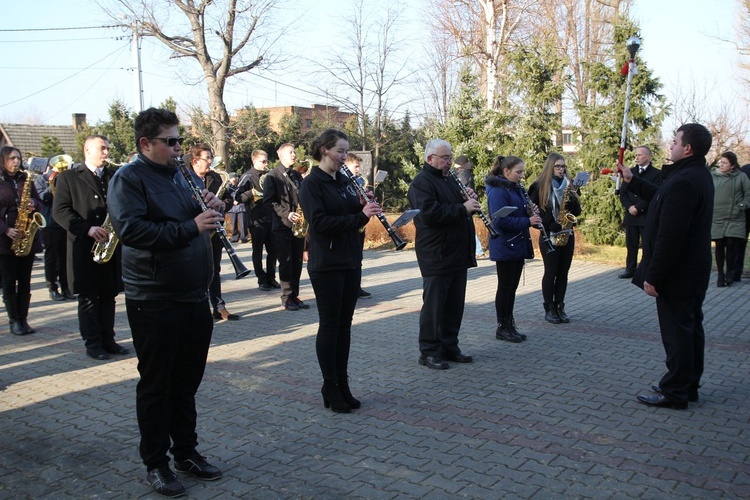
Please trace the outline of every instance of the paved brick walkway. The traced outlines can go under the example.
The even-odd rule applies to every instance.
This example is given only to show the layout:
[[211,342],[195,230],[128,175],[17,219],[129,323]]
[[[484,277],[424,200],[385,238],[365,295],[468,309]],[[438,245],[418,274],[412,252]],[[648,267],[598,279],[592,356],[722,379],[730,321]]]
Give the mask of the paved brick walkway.
[[[707,364],[700,401],[685,411],[656,410],[638,404],[634,397],[662,375],[664,358],[652,299],[616,276],[621,269],[578,261],[573,264],[566,308],[573,321],[565,326],[544,323],[539,289],[542,267],[538,259],[527,264],[516,306],[517,325],[530,339],[522,345],[495,341],[494,296],[496,284],[494,264],[486,259],[471,271],[460,347],[476,361],[441,372],[419,367],[416,336],[422,284],[413,252],[371,251],[366,252],[363,285],[374,297],[360,302],[356,312],[350,365],[353,390],[365,405],[351,415],[336,415],[323,408],[314,345],[317,317],[309,281],[303,272],[302,296],[314,305],[309,311],[283,312],[276,293],[259,291],[253,277],[236,282],[226,259],[223,287],[230,311],[241,314],[241,322],[217,322],[206,375],[198,395],[200,450],[225,471],[224,479],[211,483],[183,480],[191,498],[576,498],[735,498],[750,497],[750,283],[709,291],[706,302]],[[78,334],[75,302],[50,302],[44,289],[41,262],[35,263],[31,323],[39,332],[26,338],[0,333],[0,498],[118,498],[152,496],[137,450],[138,436],[134,406],[136,360],[133,354],[102,363],[86,357]],[[118,299],[117,332],[122,345],[132,347],[122,299]],[[237,253],[249,265],[250,245],[240,245]]]

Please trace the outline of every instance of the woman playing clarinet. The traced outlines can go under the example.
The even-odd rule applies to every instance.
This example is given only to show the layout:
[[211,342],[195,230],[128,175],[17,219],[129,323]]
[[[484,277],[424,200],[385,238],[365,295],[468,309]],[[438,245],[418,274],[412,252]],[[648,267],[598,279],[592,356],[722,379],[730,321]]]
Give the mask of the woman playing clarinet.
[[316,351],[323,378],[322,394],[324,406],[338,413],[348,413],[361,406],[361,402],[352,396],[348,381],[348,363],[350,347],[352,319],[360,288],[362,253],[359,229],[366,225],[371,216],[381,213],[381,207],[375,202],[363,203],[350,180],[339,170],[346,160],[349,146],[348,137],[340,130],[328,129],[312,143],[312,158],[319,162],[318,168],[313,168],[300,187],[300,200],[305,218],[309,223],[309,249],[308,272],[315,295],[319,317],[319,326],[316,339]]

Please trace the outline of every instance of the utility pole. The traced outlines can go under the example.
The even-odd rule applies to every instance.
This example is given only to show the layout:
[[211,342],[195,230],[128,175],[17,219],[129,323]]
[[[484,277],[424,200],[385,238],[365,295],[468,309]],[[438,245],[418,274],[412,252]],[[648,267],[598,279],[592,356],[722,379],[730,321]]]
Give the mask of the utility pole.
[[137,21],[134,21],[132,25],[133,45],[133,51],[135,75],[135,86],[136,96],[135,103],[137,110],[139,113],[144,110],[143,85],[142,78],[141,57],[140,53],[141,49],[141,38],[139,35]]

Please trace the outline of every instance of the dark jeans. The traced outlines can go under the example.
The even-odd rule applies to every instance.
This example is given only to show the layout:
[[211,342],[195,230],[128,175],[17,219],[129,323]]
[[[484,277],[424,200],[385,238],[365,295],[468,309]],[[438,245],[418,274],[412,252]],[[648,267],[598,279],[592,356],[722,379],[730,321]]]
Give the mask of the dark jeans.
[[[556,246],[554,252],[543,253],[544,271],[542,282],[542,287],[543,299],[545,303],[560,303],[564,302],[568,281],[568,275],[572,262],[575,244],[575,240],[574,235],[571,235],[566,245],[561,247]],[[540,239],[540,249],[542,244]]]
[[[276,279],[276,262],[277,256],[275,235],[271,232],[271,223],[265,224],[254,224],[250,226],[250,231],[252,243],[252,256],[254,271],[257,277],[259,284],[269,283]],[[263,251],[264,245],[266,250],[266,266],[264,271],[263,267]]]
[[61,291],[65,291],[69,289],[66,267],[67,245],[67,232],[63,229],[59,227],[47,227],[42,231],[42,235],[44,242],[44,267],[46,284],[49,290],[57,290],[59,281]]
[[197,303],[184,303],[161,300],[151,301],[126,300],[127,315],[138,360],[138,370],[141,377],[136,387],[136,406],[139,429],[141,434],[140,455],[148,470],[170,463],[166,452],[171,451],[176,460],[183,460],[196,452],[197,444],[195,395],[203,377],[213,326],[213,322],[207,300]]
[[[741,276],[742,264],[744,257],[744,253],[740,254],[743,240],[739,238],[727,237],[715,240],[715,259],[719,276],[725,276],[732,281],[739,281],[739,277]],[[725,261],[726,263],[726,274],[725,271]]]
[[291,229],[274,231],[279,268],[279,279],[281,283],[282,299],[297,298],[299,294],[299,287],[303,264],[303,253],[305,240],[293,236]]
[[643,236],[644,226],[626,225],[625,230],[627,252],[626,261],[626,272],[635,273],[638,262],[638,252]]
[[78,296],[78,314],[80,334],[87,348],[98,347],[113,343],[115,334],[114,329],[116,303],[115,296],[99,296],[80,294]]
[[34,254],[30,253],[27,257],[18,257],[12,254],[8,255],[0,255],[0,273],[2,278],[3,292],[3,301],[4,301],[9,320],[13,321],[27,318],[31,295],[30,286],[32,266],[33,267]]
[[495,299],[495,306],[498,324],[503,319],[512,318],[516,294],[524,264],[524,260],[516,260],[514,261],[496,261],[496,271],[498,280],[498,284]]
[[356,269],[325,272],[310,272],[310,279],[315,295],[319,318],[319,326],[316,339],[316,352],[324,381],[333,381],[347,376],[348,370],[348,363],[351,340],[351,326],[358,295],[361,279],[361,268]]
[[221,274],[221,260],[224,247],[218,235],[213,235],[211,240],[213,259],[213,267],[214,269],[213,278],[209,287],[209,296],[211,305],[213,310],[216,311],[225,307],[225,303],[222,298],[220,272]]
[[440,356],[461,353],[458,344],[458,336],[462,320],[464,309],[467,275],[467,270],[449,274],[423,277],[423,305],[420,313],[419,324],[419,348],[422,355],[427,356]]
[[664,375],[659,384],[663,394],[671,400],[678,401],[687,401],[689,393],[698,389],[704,366],[704,357],[705,337],[702,323],[703,319],[702,304],[706,294],[701,294],[694,297],[686,297],[668,298],[661,295],[656,298],[657,310],[662,339],[666,355],[666,364],[668,372]]

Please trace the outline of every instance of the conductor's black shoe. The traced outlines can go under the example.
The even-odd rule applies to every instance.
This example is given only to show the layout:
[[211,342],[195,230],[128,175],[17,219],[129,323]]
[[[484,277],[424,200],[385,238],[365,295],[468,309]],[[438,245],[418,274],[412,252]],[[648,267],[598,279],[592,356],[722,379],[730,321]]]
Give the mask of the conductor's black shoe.
[[[688,393],[688,401],[693,403],[697,403],[699,400],[698,392],[697,389],[695,390],[690,390]],[[658,384],[653,384],[651,387],[652,390],[657,393],[660,394],[662,393],[661,389]]]
[[358,295],[359,298],[370,298],[372,295],[372,293],[368,292],[361,288],[360,289]]
[[129,353],[129,350],[113,341],[111,343],[103,344],[103,348],[108,354],[119,355],[125,355]]
[[272,286],[268,283],[262,282],[264,283],[259,283],[259,289],[263,291],[270,291],[272,290]]
[[433,369],[440,370],[444,370],[449,368],[448,363],[438,356],[426,356],[422,355],[419,359],[419,364],[427,367]]
[[473,360],[473,356],[463,354],[460,352],[457,353],[448,353],[443,356],[444,360],[460,363],[471,363]]
[[63,295],[65,299],[72,300],[78,299],[76,298],[78,297],[69,290],[67,289],[63,291],[62,295]]
[[284,299],[282,297],[282,308],[286,310],[292,311],[296,311],[300,309],[296,302],[291,299],[292,298]]
[[276,289],[280,289],[281,287],[280,283],[275,279],[274,279],[269,282],[269,283],[272,288]]
[[148,482],[156,492],[164,496],[171,497],[178,497],[185,494],[185,488],[178,480],[176,475],[166,464],[158,468],[148,471],[146,479]]
[[[224,320],[235,321],[240,319],[240,316],[236,314],[230,313],[226,308],[222,308],[217,311],[219,318]],[[215,319],[216,317],[216,312],[214,315]]]
[[626,271],[618,275],[618,278],[621,279],[631,279],[634,277],[634,273],[630,271]]
[[51,300],[56,301],[63,301],[65,300],[65,296],[60,293],[57,289],[53,289],[49,291],[50,298]]
[[110,359],[109,354],[105,351],[103,347],[99,346],[92,347],[88,347],[86,350],[87,355],[92,358],[98,360],[106,360]]
[[688,401],[675,401],[668,399],[663,394],[655,394],[653,395],[638,395],[637,398],[639,402],[650,406],[674,409],[688,409]]
[[183,461],[179,461],[175,459],[175,469],[179,472],[189,474],[197,478],[207,481],[211,481],[216,480],[222,477],[222,472],[216,467],[208,463],[205,459],[206,458],[196,454]]
[[297,297],[294,297],[292,300],[294,301],[299,309],[309,309],[310,307],[309,305],[305,303]]

